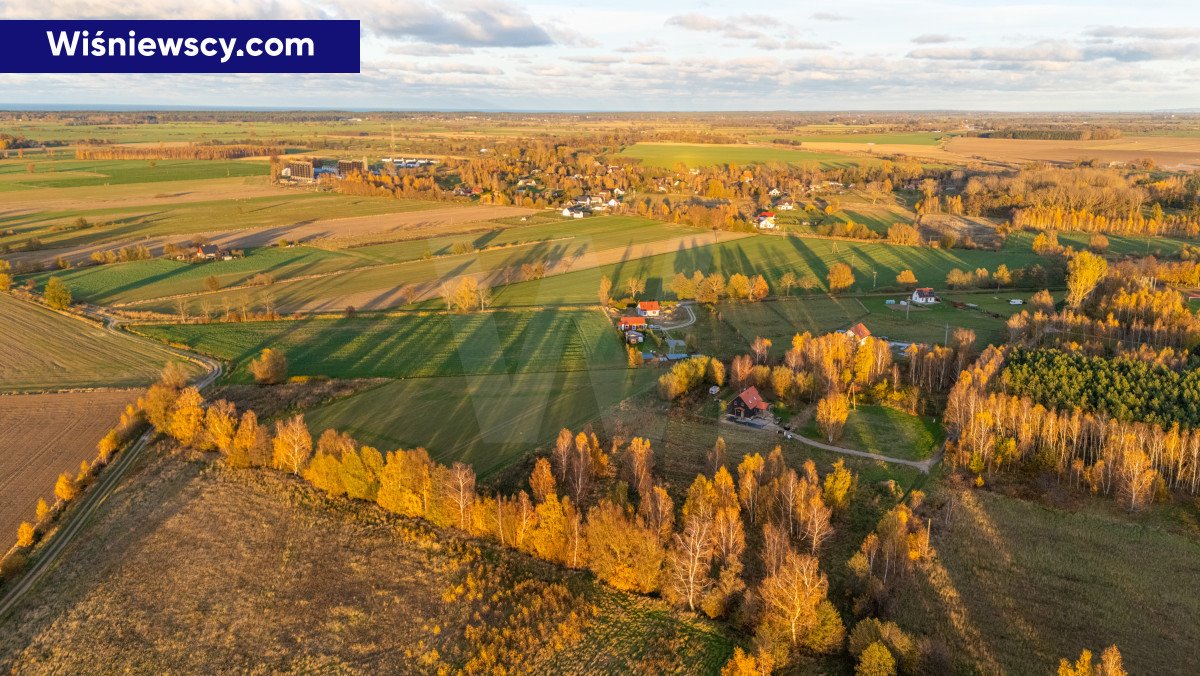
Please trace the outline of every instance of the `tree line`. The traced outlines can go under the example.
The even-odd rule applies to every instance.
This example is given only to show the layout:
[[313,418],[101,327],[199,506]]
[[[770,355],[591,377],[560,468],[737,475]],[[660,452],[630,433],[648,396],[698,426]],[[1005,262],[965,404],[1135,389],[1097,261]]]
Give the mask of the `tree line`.
[[1173,421],[1167,426],[1145,422],[1127,422],[1081,408],[1057,409],[1028,397],[1006,394],[1001,387],[1007,355],[1006,350],[989,347],[972,367],[963,371],[949,395],[945,415],[950,440],[947,457],[951,465],[969,470],[982,485],[984,476],[1024,467],[1051,470],[1070,486],[1117,498],[1131,510],[1140,509],[1175,490],[1195,495],[1200,488],[1200,432]]
[[232,145],[198,144],[170,145],[161,144],[157,146],[89,145],[80,146],[75,149],[75,160],[169,160],[173,159],[188,160],[227,160],[284,154],[286,147],[270,145]]

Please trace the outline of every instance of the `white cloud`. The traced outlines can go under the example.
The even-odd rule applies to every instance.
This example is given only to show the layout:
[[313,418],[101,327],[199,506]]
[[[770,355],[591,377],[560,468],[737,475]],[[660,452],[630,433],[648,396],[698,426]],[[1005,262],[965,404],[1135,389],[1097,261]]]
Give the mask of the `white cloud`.
[[1099,26],[1085,30],[1083,35],[1094,38],[1140,38],[1162,40],[1182,39],[1200,37],[1200,27],[1139,27],[1117,26]]
[[525,47],[555,44],[547,30],[533,20],[526,11],[518,6],[496,0],[448,3],[435,5],[421,0],[338,0],[341,13],[350,18],[361,18],[366,29],[378,35],[435,44],[447,44],[468,47]]
[[945,34],[933,33],[925,33],[912,38],[911,42],[918,44],[942,44],[951,42],[962,41],[963,38],[953,36]]

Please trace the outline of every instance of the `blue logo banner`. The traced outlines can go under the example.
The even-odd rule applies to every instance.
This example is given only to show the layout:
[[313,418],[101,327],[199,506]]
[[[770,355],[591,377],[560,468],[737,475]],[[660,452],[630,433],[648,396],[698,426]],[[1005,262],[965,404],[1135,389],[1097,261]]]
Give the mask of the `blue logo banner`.
[[0,72],[16,73],[360,73],[360,21],[352,20],[0,20],[0,43],[11,57],[0,64]]

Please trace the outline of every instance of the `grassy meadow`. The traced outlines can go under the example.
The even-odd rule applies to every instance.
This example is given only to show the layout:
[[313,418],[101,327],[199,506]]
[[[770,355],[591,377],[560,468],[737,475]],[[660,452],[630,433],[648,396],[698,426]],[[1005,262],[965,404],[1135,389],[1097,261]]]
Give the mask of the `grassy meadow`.
[[[617,217],[588,219],[582,224],[555,228],[547,224],[486,229],[469,235],[443,237],[432,241],[412,240],[341,250],[366,262],[389,264],[368,269],[351,269],[336,275],[277,284],[263,289],[234,289],[190,299],[189,308],[193,314],[202,310],[205,303],[212,307],[258,303],[261,296],[267,293],[281,310],[342,311],[348,306],[372,310],[403,306],[411,301],[414,293],[437,298],[423,307],[445,308],[439,296],[443,284],[465,275],[488,276],[495,285],[522,278],[521,266],[544,264],[548,271],[547,281],[561,278],[555,273],[578,269],[593,269],[602,265],[618,270],[659,252],[679,253],[702,248],[704,243],[741,236],[734,234],[715,235],[707,231],[653,222],[646,219]],[[177,311],[172,300],[138,306],[173,314]],[[479,247],[479,251],[452,254],[454,243]],[[549,292],[542,303],[556,304],[557,292]],[[595,304],[595,287],[593,283],[585,303]]]
[[[320,220],[418,211],[447,205],[435,202],[347,196],[326,193],[282,191],[275,196],[183,202],[161,201],[140,205],[17,214],[0,217],[0,244],[21,248],[31,237],[40,240],[44,247],[65,248],[108,242],[120,243],[148,237],[238,230],[254,228],[281,228]],[[84,218],[88,226],[77,227],[76,220]]]
[[147,385],[155,380],[165,364],[176,358],[166,350],[136,338],[106,330],[95,324],[61,315],[41,306],[0,294],[0,364],[0,393],[102,387],[120,388]]
[[221,288],[247,284],[260,272],[278,280],[308,275],[333,273],[372,264],[377,261],[351,253],[298,246],[294,247],[265,247],[252,250],[244,257],[200,263],[185,262],[164,258],[44,272],[28,276],[41,288],[50,277],[57,277],[70,286],[74,297],[88,302],[107,305],[132,303],[180,294],[200,293],[208,290],[207,279],[215,276]]
[[266,162],[202,160],[95,160],[14,158],[0,161],[0,192],[53,187],[57,188],[111,185],[237,177],[264,176],[270,172]]
[[[851,410],[840,437],[833,442],[837,445],[878,455],[911,460],[922,460],[932,457],[944,438],[944,432],[938,423],[932,419],[916,416],[888,407],[869,405],[861,405]],[[826,441],[813,420],[800,433],[810,438]]]
[[625,357],[618,335],[599,311],[542,311],[502,311],[470,314],[416,313],[386,316],[265,322],[149,325],[134,327],[143,335],[181,345],[233,363],[225,377],[234,382],[249,382],[248,363],[267,347],[281,350],[289,360],[289,375],[340,378],[414,378],[466,374],[497,374],[542,371],[573,371],[622,367]]
[[621,155],[640,160],[647,166],[671,169],[680,164],[691,167],[702,167],[726,164],[743,165],[776,162],[800,165],[810,164],[825,169],[851,166],[871,161],[839,154],[786,149],[775,146],[733,145],[670,143],[638,143],[622,151]]
[[395,381],[308,412],[305,419],[315,434],[329,428],[348,432],[361,442],[384,449],[425,447],[434,459],[447,464],[457,461],[470,463],[482,479],[525,458],[530,451],[552,441],[562,427],[578,428],[597,419],[605,410],[655,386],[657,375],[652,369],[627,369],[619,367],[581,371],[521,372],[512,374],[411,378]]
[[941,637],[959,660],[959,670],[984,673],[1051,673],[1061,657],[1076,657],[1084,647],[1097,653],[1108,645],[1117,644],[1130,674],[1194,674],[1191,657],[1200,638],[1200,625],[1191,620],[1200,614],[1200,598],[1179,585],[1200,575],[1200,540],[1122,516],[1059,510],[986,491],[947,489],[932,499],[952,498],[954,508],[935,518],[933,543],[938,555],[926,571],[903,583],[894,605],[894,619],[908,630]]
[[857,279],[852,291],[869,292],[874,287],[894,287],[896,274],[910,268],[921,283],[941,288],[950,269],[973,270],[980,267],[995,269],[1001,262],[1014,269],[1041,260],[1031,252],[996,252],[983,250],[939,249],[890,245],[885,243],[850,242],[813,238],[759,235],[742,239],[631,260],[594,269],[568,273],[544,280],[515,283],[495,291],[495,304],[520,305],[535,302],[579,303],[593,301],[600,275],[606,275],[615,280],[618,289],[628,277],[640,277],[646,280],[647,297],[669,297],[666,287],[676,272],[717,271],[727,276],[734,273],[761,274],[774,286],[784,272],[791,271],[799,275],[811,271],[824,287],[830,265],[841,262],[850,265]]
[[[1177,257],[1185,245],[1197,246],[1195,241],[1165,236],[1146,236],[1105,234],[1110,244],[1105,251],[1107,255],[1119,257],[1128,256],[1142,257],[1150,254],[1160,258],[1167,257]],[[1005,241],[1004,250],[1013,252],[1030,251],[1037,233],[1028,231],[1019,231],[1009,234]],[[1078,250],[1088,249],[1091,234],[1082,232],[1063,232],[1056,233],[1061,246],[1070,246]]]
[[942,132],[897,132],[863,133],[848,129],[848,133],[821,133],[820,129],[809,132],[802,131],[796,133],[760,134],[752,138],[758,141],[769,142],[779,139],[791,141],[818,143],[843,143],[891,145],[921,145],[934,146],[950,135]]

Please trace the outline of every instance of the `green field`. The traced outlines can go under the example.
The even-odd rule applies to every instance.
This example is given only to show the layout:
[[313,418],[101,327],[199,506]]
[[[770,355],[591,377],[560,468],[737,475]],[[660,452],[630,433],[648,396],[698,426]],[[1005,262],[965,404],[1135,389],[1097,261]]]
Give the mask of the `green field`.
[[[865,202],[847,202],[842,209],[830,215],[802,211],[778,212],[776,218],[778,225],[786,232],[804,235],[819,235],[818,227],[823,224],[829,225],[839,222],[851,222],[867,226],[871,230],[882,235],[886,235],[889,227],[896,223],[911,223],[914,215],[900,206],[880,204],[875,206]],[[806,220],[811,225],[802,225]]]
[[[0,192],[50,187],[77,187],[234,177],[265,176],[270,172],[266,162],[201,160],[154,160],[154,166],[147,160],[26,159],[0,160]],[[27,171],[30,164],[34,165],[34,172]]]
[[95,387],[131,387],[149,384],[156,379],[163,366],[174,358],[169,352],[133,337],[105,330],[94,324],[64,316],[42,307],[0,293],[0,392],[54,390]]
[[640,160],[647,166],[671,169],[680,164],[692,167],[702,167],[726,164],[745,165],[759,163],[779,162],[797,165],[813,164],[823,169],[853,166],[871,161],[833,153],[822,153],[793,150],[770,146],[749,146],[659,143],[638,143],[620,152],[625,156]]
[[[793,297],[754,303],[720,303],[717,308],[723,321],[743,338],[733,345],[735,351],[732,355],[708,346],[706,331],[695,331],[703,351],[728,357],[745,352],[755,336],[772,339],[771,355],[779,359],[789,347],[792,335],[808,331],[816,335],[846,328],[860,321],[875,335],[902,342],[943,343],[947,334],[960,327],[975,330],[978,347],[1000,343],[1007,338],[1006,318],[1028,306],[1009,306],[1008,297],[1028,299],[1030,292],[1006,291],[998,295],[993,292],[953,292],[940,294],[945,302],[929,307],[912,307],[906,320],[903,306],[885,304],[886,299],[900,300],[908,297],[897,294],[892,296],[831,297],[826,294],[805,295],[793,293]],[[956,309],[950,300],[979,305],[979,309]],[[1004,319],[993,317],[980,310],[1002,314]]]
[[[50,275],[59,277],[70,285],[77,298],[100,304],[140,302],[178,294],[190,294],[206,291],[205,279],[216,276],[222,288],[246,284],[258,273],[266,273],[277,281],[303,276],[341,272],[372,265],[413,262],[435,256],[449,255],[456,244],[468,244],[477,249],[510,247],[526,244],[546,243],[537,248],[537,255],[548,261],[568,257],[579,257],[593,251],[635,246],[669,238],[698,233],[695,229],[636,218],[615,217],[587,220],[581,224],[561,222],[537,225],[492,228],[480,233],[413,240],[345,249],[329,250],[302,246],[287,248],[266,247],[250,250],[245,258],[199,264],[161,259],[52,271],[31,276],[40,287]],[[396,279],[422,281],[402,270],[368,277],[381,278],[390,286]],[[528,255],[530,249],[489,252],[487,259],[509,260],[513,254]],[[336,294],[342,280],[330,279],[325,281]],[[440,266],[427,260],[418,269],[428,271]],[[221,300],[211,299],[211,309],[219,308]],[[469,260],[476,254],[463,254],[462,260]],[[396,202],[389,200],[373,200],[385,204]],[[197,306],[203,301],[195,299],[192,306]]]
[[[706,471],[705,458],[719,436],[727,442],[727,461],[732,470],[745,454],[760,453],[765,457],[779,444],[790,467],[800,468],[807,459],[813,459],[823,474],[838,459],[860,476],[861,486],[872,486],[881,481],[893,479],[905,488],[921,485],[926,477],[916,468],[860,458],[821,450],[794,439],[788,440],[779,435],[738,425],[719,422],[719,404],[714,400],[705,400],[696,411],[684,414],[661,402],[656,395],[650,395],[625,406],[615,415],[624,429],[635,429],[639,435],[650,440],[655,451],[657,471],[667,479],[669,489],[680,504],[685,499],[688,488],[698,473]],[[720,395],[728,399],[732,393],[724,390]]]
[[807,331],[818,335],[845,328],[867,316],[867,312],[859,301],[853,298],[836,298],[821,293],[804,297],[795,297],[757,303],[720,303],[717,308],[724,321],[729,323],[744,339],[738,354],[745,353],[751,341],[758,335],[772,340],[771,357],[782,358],[783,353],[790,348],[790,341],[793,335]]
[[[213,307],[261,304],[261,295],[268,293],[279,308],[286,311],[301,310],[341,311],[348,306],[364,309],[381,309],[399,306],[409,302],[400,291],[407,286],[436,298],[423,307],[440,309],[446,306],[439,296],[442,284],[460,276],[507,272],[514,279],[520,279],[520,267],[526,263],[586,268],[595,261],[623,261],[610,266],[614,271],[639,264],[645,247],[680,237],[707,237],[703,231],[635,218],[594,218],[596,230],[582,224],[576,231],[571,226],[539,225],[504,229],[502,238],[490,233],[440,238],[433,244],[411,241],[351,249],[348,253],[380,262],[394,262],[390,266],[348,271],[334,276],[280,283],[263,289],[225,291],[191,299],[190,310],[193,314],[202,310],[203,301]],[[495,246],[474,253],[426,258],[434,245],[441,251],[458,241],[476,242],[479,246]],[[174,314],[174,302],[148,304],[142,308]],[[596,304],[594,283],[585,303]],[[557,292],[549,292],[547,302],[553,302]],[[546,284],[561,277],[546,277]],[[504,238],[515,243],[504,246]]]
[[653,388],[657,374],[652,369],[616,369],[406,379],[395,381],[311,411],[305,417],[315,434],[329,427],[347,432],[360,441],[386,450],[424,446],[435,459],[446,464],[458,460],[472,464],[481,477],[506,468],[538,446],[552,440],[563,426],[577,429],[631,395]]
[[[932,457],[944,438],[944,431],[933,419],[919,417],[894,409],[881,406],[861,405],[850,412],[841,435],[834,443],[840,446],[884,456],[914,460],[919,460]],[[824,442],[824,437],[818,430],[815,421],[811,421],[801,432],[804,436]]]
[[[1164,236],[1133,236],[1106,234],[1109,244],[1106,253],[1113,256],[1141,256],[1153,255],[1157,257],[1177,257],[1185,245],[1195,246],[1198,242]],[[1004,250],[1014,252],[1031,251],[1033,240],[1037,233],[1026,231],[1018,231],[1010,234],[1005,241]],[[1087,249],[1091,234],[1080,232],[1058,232],[1057,237],[1060,245],[1073,247],[1077,250]]]
[[886,132],[882,133],[800,133],[760,134],[751,138],[757,141],[770,142],[776,139],[785,139],[792,141],[826,143],[894,144],[935,146],[943,139],[950,138],[951,134],[940,132]]
[[763,274],[774,288],[783,272],[791,271],[799,275],[812,271],[824,285],[829,266],[838,262],[849,264],[856,274],[855,291],[871,291],[873,284],[872,271],[877,273],[876,284],[880,287],[895,286],[894,278],[902,269],[911,269],[922,283],[942,285],[950,269],[973,270],[980,267],[994,269],[1002,263],[1014,268],[1042,260],[1031,252],[995,252],[983,250],[941,249],[889,245],[884,243],[848,242],[814,238],[770,236],[763,235],[634,260],[593,269],[573,272],[539,281],[517,283],[497,290],[494,297],[497,304],[516,305],[553,302],[572,303],[594,302],[599,277],[604,274],[615,280],[618,289],[627,277],[636,276],[646,280],[645,297],[663,297],[670,294],[664,288],[676,272],[718,271],[727,276],[734,273]]
[[606,216],[576,220],[564,219],[555,212],[549,215],[533,214],[533,223],[523,224],[515,219],[507,219],[480,232],[351,248],[353,253],[383,262],[400,262],[418,259],[425,255],[449,255],[456,244],[468,244],[476,250],[540,243],[546,259],[576,258],[600,251],[637,246],[672,238],[703,234],[704,230],[633,216]]
[[[448,205],[435,202],[347,196],[324,193],[295,192],[277,196],[174,203],[170,202],[92,210],[77,210],[14,215],[0,218],[0,246],[9,245],[19,249],[28,239],[36,237],[46,247],[73,247],[106,242],[117,244],[146,237],[274,227],[279,228],[320,220],[410,212]],[[74,222],[83,217],[89,225],[80,229]]]
[[[1009,306],[1007,298],[1029,298],[1029,292],[1008,290],[999,292],[966,292],[938,293],[943,302],[927,307],[912,306],[908,314],[898,302],[909,297],[897,295],[893,297],[898,303],[888,306],[884,298],[874,297],[861,299],[871,314],[860,319],[875,335],[884,336],[896,341],[927,343],[943,343],[956,328],[965,328],[975,331],[977,338],[976,345],[980,348],[989,344],[999,344],[1007,340],[1007,316],[1027,308],[1023,306]],[[1004,315],[1003,320],[972,308],[958,309],[951,304],[951,300],[980,305],[979,309]]]
[[626,357],[614,328],[599,311],[544,311],[504,311],[459,315],[438,313],[268,322],[154,325],[135,327],[139,333],[172,343],[180,344],[232,363],[225,377],[234,382],[249,382],[248,363],[267,347],[281,350],[288,359],[290,375],[341,378],[391,377],[406,378],[469,374],[519,373],[545,371],[573,371],[621,367]]
[[[243,258],[197,263],[179,261],[165,258],[51,271],[30,275],[40,289],[49,277],[58,277],[69,285],[76,299],[104,305],[136,302],[179,294],[197,293],[207,290],[206,279],[216,277],[222,288],[248,283],[256,274],[265,273],[277,280],[306,275],[329,273],[374,264],[374,260],[346,252],[325,250],[299,246],[290,248],[266,247],[252,250]],[[213,311],[220,307],[214,304]]]
[[927,574],[919,572],[902,586],[893,606],[895,620],[908,631],[942,638],[960,662],[958,672],[1027,674],[1052,673],[1060,657],[1076,657],[1084,647],[1097,653],[1108,645],[1117,644],[1130,674],[1195,674],[1194,654],[1200,639],[1200,599],[1184,581],[1197,579],[1200,544],[1191,537],[1111,515],[1062,511],[985,491],[957,490],[954,516],[934,516],[934,543],[937,555]]

